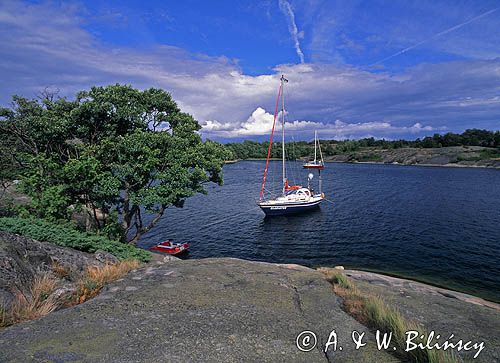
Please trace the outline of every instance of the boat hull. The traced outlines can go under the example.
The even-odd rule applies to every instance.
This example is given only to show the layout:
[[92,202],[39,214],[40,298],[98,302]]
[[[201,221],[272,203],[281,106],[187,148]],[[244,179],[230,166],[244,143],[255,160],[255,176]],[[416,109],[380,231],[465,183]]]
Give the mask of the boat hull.
[[289,215],[298,214],[310,211],[319,208],[320,204],[322,200],[318,200],[313,202],[293,203],[279,203],[273,204],[259,203],[259,206],[266,215],[267,216],[272,216]]
[[317,165],[313,164],[304,164],[303,167],[305,169],[309,169],[324,170],[324,165],[316,164]]
[[189,249],[189,244],[185,243],[181,244],[181,243],[174,244],[169,241],[165,241],[165,242],[160,243],[150,248],[150,250],[154,252],[158,252],[171,255],[182,255],[188,253]]

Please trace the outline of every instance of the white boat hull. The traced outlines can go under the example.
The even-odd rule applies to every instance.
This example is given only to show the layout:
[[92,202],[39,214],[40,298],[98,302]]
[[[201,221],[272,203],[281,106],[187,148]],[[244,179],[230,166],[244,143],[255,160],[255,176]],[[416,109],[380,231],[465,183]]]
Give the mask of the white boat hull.
[[266,215],[267,216],[287,215],[294,214],[298,214],[319,208],[320,204],[324,199],[321,197],[314,197],[307,201],[280,201],[279,199],[260,202],[258,204],[259,206]]

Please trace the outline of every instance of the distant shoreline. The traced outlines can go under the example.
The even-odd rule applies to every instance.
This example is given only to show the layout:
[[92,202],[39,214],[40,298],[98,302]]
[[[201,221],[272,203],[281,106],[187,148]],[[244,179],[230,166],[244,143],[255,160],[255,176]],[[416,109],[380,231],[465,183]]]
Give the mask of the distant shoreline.
[[[408,147],[394,148],[359,147],[359,148],[340,152],[333,150],[326,150],[323,154],[323,161],[328,162],[359,163],[394,165],[409,165],[432,166],[459,167],[483,167],[500,169],[500,148],[496,148],[477,146],[451,146],[447,147],[425,148]],[[306,160],[311,157],[309,153],[305,153],[303,149],[301,152],[292,154],[299,160]],[[256,154],[254,149],[253,153],[242,154],[234,153],[234,158],[249,156],[255,156],[266,155],[263,153]],[[256,157],[258,158],[249,158],[246,160],[261,160],[265,158]]]
[[[480,165],[469,165],[454,163],[443,164],[415,163],[410,164],[398,163],[391,163],[375,161],[350,161],[328,160],[324,160],[325,163],[354,164],[366,164],[383,165],[406,166],[416,166],[429,167],[462,168],[470,168],[493,169],[500,170],[500,166]],[[233,164],[244,161],[265,161],[265,158],[249,158],[245,159],[225,161],[225,164]],[[282,160],[277,158],[271,158],[272,161],[277,161]],[[303,162],[304,160],[298,159],[294,161]]]
[[354,164],[368,164],[383,165],[406,166],[412,166],[435,167],[446,167],[446,168],[450,167],[455,168],[477,168],[496,169],[500,169],[500,166],[476,165],[468,165],[452,163],[448,164],[433,164],[421,163],[423,164],[416,163],[412,164],[392,163],[388,163],[372,161],[358,161],[354,162],[350,161],[337,161],[334,160],[330,161],[324,161],[327,163],[331,163]]

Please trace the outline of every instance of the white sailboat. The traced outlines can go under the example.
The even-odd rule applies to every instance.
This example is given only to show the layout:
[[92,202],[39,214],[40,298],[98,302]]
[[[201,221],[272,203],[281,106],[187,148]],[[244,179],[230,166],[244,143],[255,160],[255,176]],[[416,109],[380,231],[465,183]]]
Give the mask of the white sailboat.
[[[308,169],[314,169],[323,170],[324,168],[324,162],[321,150],[321,148],[317,135],[317,131],[315,131],[314,144],[314,160],[310,161],[309,161],[303,165],[303,168]],[[320,158],[318,161],[317,156],[317,151],[319,148],[319,154]]]
[[[261,188],[260,197],[258,205],[267,216],[284,215],[302,213],[318,208],[320,204],[324,199],[324,194],[321,189],[321,177],[320,175],[319,193],[315,193],[311,186],[311,181],[313,178],[313,174],[308,174],[308,186],[304,187],[299,185],[290,186],[287,179],[285,160],[285,116],[284,85],[289,82],[283,75],[280,79],[280,84],[274,117],[273,124]],[[271,152],[273,138],[278,112],[278,106],[281,98],[281,117],[282,139],[282,192],[280,197],[265,199],[264,194],[266,180]],[[316,168],[319,173],[322,168]]]

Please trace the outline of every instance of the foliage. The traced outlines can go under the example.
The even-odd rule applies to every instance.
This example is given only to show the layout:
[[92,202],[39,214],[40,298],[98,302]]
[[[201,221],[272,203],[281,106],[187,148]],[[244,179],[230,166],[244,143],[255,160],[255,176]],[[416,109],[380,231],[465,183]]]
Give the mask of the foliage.
[[[197,193],[205,193],[204,185],[209,182],[222,183],[222,162],[231,155],[222,145],[208,140],[203,142],[198,132],[200,125],[191,115],[181,112],[168,92],[153,88],[142,91],[119,84],[105,87],[94,87],[87,91],[79,92],[73,101],[47,96],[39,100],[30,100],[14,95],[12,109],[0,109],[0,132],[12,141],[16,170],[22,182],[21,188],[32,200],[29,210],[30,214],[52,221],[69,220],[75,211],[83,212],[87,217],[87,228],[117,234],[134,243],[145,233],[154,227],[169,206],[182,207],[185,199]],[[144,218],[145,213],[153,214],[152,218]],[[7,157],[4,149],[0,162]]]
[[[364,148],[375,149],[395,149],[412,147],[417,148],[433,148],[455,146],[480,146],[500,149],[500,131],[491,131],[475,129],[470,129],[461,134],[447,133],[443,135],[437,134],[413,141],[405,140],[396,140],[392,141],[381,139],[376,139],[372,137],[358,140],[320,140],[322,151],[324,156],[329,156],[341,154],[348,154]],[[233,153],[229,158],[233,159],[266,158],[269,142],[264,142],[260,143],[251,141],[245,141],[241,143],[229,143],[225,145]],[[299,158],[307,158],[314,154],[314,142],[302,142],[287,143],[287,158],[293,160]],[[271,157],[276,158],[281,158],[281,143],[277,142],[273,144]],[[372,157],[367,156],[367,159],[361,161],[377,160],[380,158],[374,153]]]
[[92,253],[98,250],[103,250],[111,253],[120,259],[135,259],[146,262],[150,260],[151,256],[149,252],[115,240],[110,240],[106,237],[78,231],[67,225],[61,225],[38,219],[12,218],[0,218],[0,230],[25,236],[41,241],[53,243],[60,246],[69,247],[82,251]]
[[[17,179],[18,175],[18,171],[12,150],[15,149],[15,138],[5,132],[4,127],[3,129],[0,124],[0,137],[2,141],[0,144],[0,202],[2,202],[2,205],[6,204],[5,200],[7,196],[7,189],[12,185],[11,181]],[[2,109],[0,107],[0,118],[9,115],[8,110]]]
[[500,158],[500,148],[498,149],[485,149],[480,151],[480,158],[483,159],[496,159]]
[[371,153],[367,153],[369,154],[360,154],[358,158],[359,161],[366,162],[379,162],[383,160],[383,157],[379,154]]

